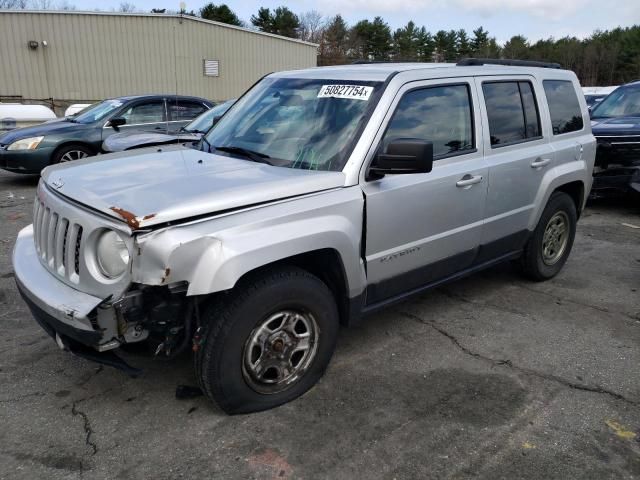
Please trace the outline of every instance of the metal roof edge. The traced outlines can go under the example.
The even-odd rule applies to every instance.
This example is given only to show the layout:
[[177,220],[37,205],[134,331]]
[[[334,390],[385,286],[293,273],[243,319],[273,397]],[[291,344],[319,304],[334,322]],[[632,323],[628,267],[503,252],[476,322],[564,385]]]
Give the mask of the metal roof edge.
[[237,26],[183,14],[171,14],[138,12],[114,12],[100,11],[62,10],[34,10],[24,9],[20,10],[14,9],[0,9],[0,14],[8,13],[15,14],[44,14],[67,15],[85,15],[108,16],[154,17],[184,19],[213,25],[254,34],[270,37],[290,42],[297,43],[316,48],[320,45],[297,39]]

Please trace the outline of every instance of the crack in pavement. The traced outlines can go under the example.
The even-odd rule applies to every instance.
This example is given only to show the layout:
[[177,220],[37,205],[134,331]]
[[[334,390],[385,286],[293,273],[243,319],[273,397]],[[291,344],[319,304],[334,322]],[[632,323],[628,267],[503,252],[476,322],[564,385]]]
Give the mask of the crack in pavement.
[[576,383],[559,376],[538,371],[516,365],[510,359],[495,359],[473,351],[466,347],[452,334],[448,332],[434,322],[422,318],[412,313],[402,311],[398,313],[406,318],[430,327],[448,339],[460,350],[464,353],[472,357],[489,363],[493,366],[504,366],[522,373],[526,375],[532,376],[557,383],[568,388],[582,391],[607,395],[615,399],[637,407],[640,402],[628,398],[621,394],[597,385],[596,386]]
[[18,402],[30,397],[39,397],[44,396],[48,393],[44,392],[35,392],[23,395],[14,398],[0,399],[0,403],[7,403]]
[[495,304],[486,302],[478,302],[471,299],[463,295],[458,294],[450,291],[445,288],[437,288],[436,291],[440,293],[446,297],[453,300],[457,300],[471,305],[484,307],[491,308],[495,310],[508,313],[526,318],[531,318],[536,319],[533,315],[515,309],[511,309],[507,307]]
[[543,291],[520,284],[513,283],[513,285],[524,290],[525,290],[552,298],[562,303],[568,303],[592,309],[603,313],[612,314],[617,314],[623,316],[636,322],[640,320],[637,316],[634,316],[627,313],[615,310],[610,310],[604,307],[593,305],[576,300],[560,297],[552,293]]
[[83,426],[85,433],[85,444],[92,449],[92,455],[97,454],[98,450],[97,444],[93,441],[91,439],[93,432],[90,421],[87,414],[76,407],[79,401],[75,401],[72,405],[72,411],[73,416],[80,416],[83,420]]

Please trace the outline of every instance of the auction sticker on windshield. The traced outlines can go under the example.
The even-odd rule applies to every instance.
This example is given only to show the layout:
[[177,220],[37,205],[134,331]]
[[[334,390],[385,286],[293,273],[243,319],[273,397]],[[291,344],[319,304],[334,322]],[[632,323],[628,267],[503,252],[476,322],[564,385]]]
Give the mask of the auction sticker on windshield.
[[342,98],[349,99],[368,100],[373,90],[373,86],[351,85],[323,85],[320,90],[317,96],[319,98]]

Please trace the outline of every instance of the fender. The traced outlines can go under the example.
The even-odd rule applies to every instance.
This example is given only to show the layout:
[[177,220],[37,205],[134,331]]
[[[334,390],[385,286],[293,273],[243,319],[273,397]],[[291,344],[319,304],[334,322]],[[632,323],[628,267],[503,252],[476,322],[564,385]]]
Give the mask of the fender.
[[544,209],[545,208],[552,193],[561,186],[572,182],[579,181],[584,185],[584,197],[582,200],[583,207],[589,192],[592,181],[591,170],[588,166],[587,162],[583,160],[576,160],[574,161],[565,163],[558,165],[547,171],[542,180],[536,196],[535,202],[536,208],[532,210],[528,223],[528,227],[531,232],[535,229]]
[[195,222],[170,227],[140,235],[137,240],[133,271],[133,281],[149,285],[165,285],[176,282],[189,282],[187,295],[202,295],[231,289],[243,275],[263,266],[299,254],[322,249],[332,249],[337,251],[344,267],[348,296],[353,297],[362,293],[366,284],[364,264],[360,256],[364,199],[358,186],[333,190]]

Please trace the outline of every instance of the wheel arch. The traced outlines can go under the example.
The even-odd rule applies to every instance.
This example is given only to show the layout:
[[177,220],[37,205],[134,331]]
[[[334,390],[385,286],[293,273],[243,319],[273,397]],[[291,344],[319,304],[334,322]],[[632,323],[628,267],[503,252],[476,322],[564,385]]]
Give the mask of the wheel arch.
[[258,267],[245,273],[237,280],[236,285],[240,284],[249,277],[263,274],[274,268],[290,266],[299,268],[317,277],[324,282],[333,294],[340,316],[340,323],[346,325],[350,323],[350,305],[347,274],[340,254],[335,248],[322,248],[284,258],[275,261]]
[[576,212],[579,219],[582,210],[584,206],[585,191],[585,187],[584,182],[580,180],[575,181],[569,182],[561,185],[554,189],[552,193],[559,192],[563,192],[569,195],[573,201],[576,208]]
[[585,162],[580,162],[576,161],[563,164],[549,170],[543,178],[539,188],[538,193],[534,201],[535,206],[529,218],[528,228],[531,232],[535,229],[541,216],[553,193],[559,191],[568,194],[574,202],[578,216],[580,216],[581,211],[584,207],[586,200],[587,189],[590,188],[590,178],[591,174],[587,167]]

